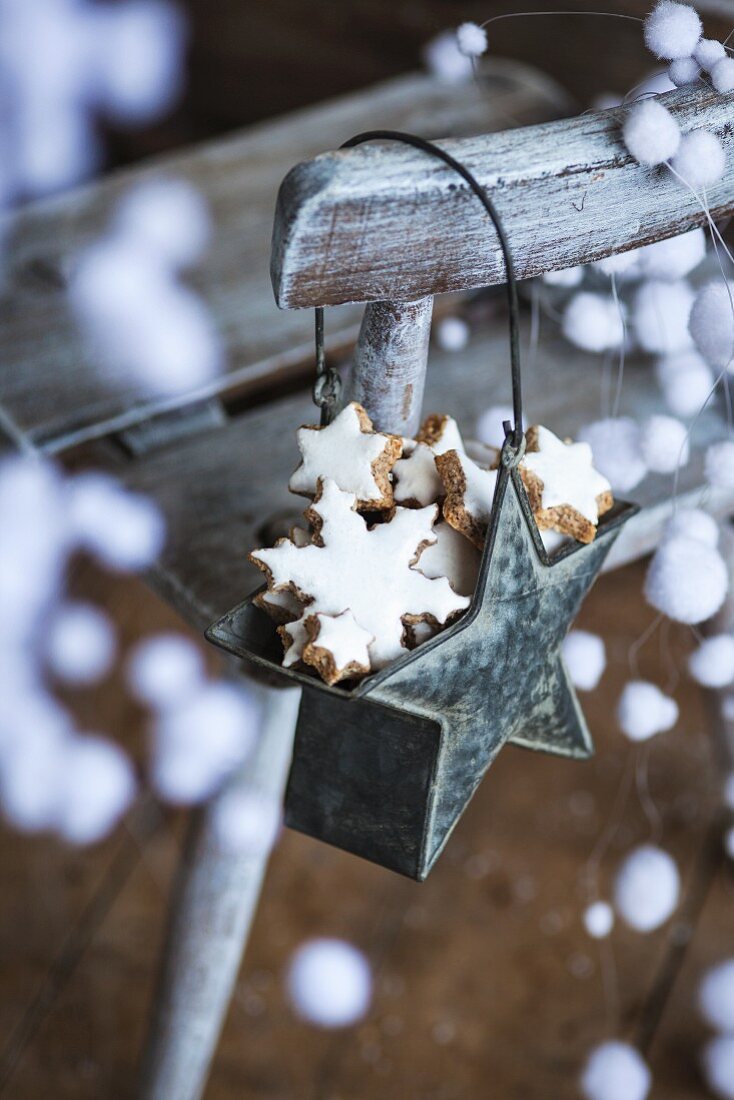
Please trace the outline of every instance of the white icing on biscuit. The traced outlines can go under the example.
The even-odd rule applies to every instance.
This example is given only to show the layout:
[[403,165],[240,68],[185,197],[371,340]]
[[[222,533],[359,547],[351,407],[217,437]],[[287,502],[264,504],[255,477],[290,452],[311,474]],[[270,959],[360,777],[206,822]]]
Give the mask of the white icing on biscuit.
[[475,440],[468,440],[465,444],[465,453],[479,466],[485,469],[489,469],[496,464],[500,453],[497,448],[489,444]]
[[305,616],[300,619],[279,628],[279,633],[287,644],[282,662],[284,667],[290,667],[297,663],[301,660],[304,647],[308,640],[308,633],[304,624]]
[[466,480],[466,487],[463,500],[465,509],[477,522],[486,527],[490,518],[498,474],[498,470],[487,470],[479,466],[466,455],[459,455],[460,464]]
[[[425,545],[436,541],[433,526],[438,511],[435,506],[414,510],[397,507],[391,521],[368,528],[364,518],[355,511],[357,500],[355,494],[341,491],[332,479],[324,479],[319,497],[309,511],[319,531],[320,545],[314,544],[299,548],[288,542],[252,553],[251,559],[267,572],[273,587],[278,588],[290,584],[309,604],[308,613],[324,612],[335,616],[349,607],[360,626],[375,638],[369,647],[372,668],[381,668],[406,652],[402,644],[404,615],[432,616],[442,625],[452,615],[467,608],[469,600],[455,593],[446,578],[430,579],[413,567]],[[292,624],[286,628],[292,638]]]
[[446,577],[454,590],[461,595],[471,596],[474,591],[481,561],[481,555],[468,539],[444,522],[440,522],[435,526],[436,542],[422,551],[418,567],[428,578]]
[[545,427],[537,426],[536,431],[538,450],[525,454],[521,464],[542,482],[542,509],[548,509],[560,506],[570,507],[595,525],[599,519],[597,496],[611,491],[610,483],[593,467],[593,456],[590,446],[583,442],[565,443]]
[[319,612],[314,617],[318,620],[319,630],[314,642],[319,648],[328,650],[332,657],[337,671],[342,673],[349,665],[357,665],[369,670],[370,666],[369,646],[374,640],[374,635],[360,627],[351,611],[347,609],[337,616]]
[[289,487],[292,492],[307,495],[315,495],[319,479],[330,477],[343,490],[354,494],[361,503],[383,502],[385,490],[378,484],[373,467],[394,444],[396,438],[385,434],[363,429],[363,424],[369,422],[361,407],[352,402],[343,409],[330,425],[322,428],[304,426],[297,431],[297,441],[303,460],[290,479]]
[[399,502],[414,501],[423,506],[435,503],[442,494],[442,483],[435,466],[435,456],[454,449],[463,454],[464,446],[456,421],[447,416],[443,423],[440,437],[429,444],[425,442],[416,442],[408,456],[398,460],[393,468],[393,473],[396,480],[394,491],[395,500]]

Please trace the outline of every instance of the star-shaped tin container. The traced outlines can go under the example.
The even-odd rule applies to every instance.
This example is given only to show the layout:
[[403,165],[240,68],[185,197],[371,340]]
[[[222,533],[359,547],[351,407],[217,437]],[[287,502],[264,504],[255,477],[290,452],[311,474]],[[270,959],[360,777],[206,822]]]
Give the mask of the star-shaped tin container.
[[595,540],[589,544],[572,543],[547,556],[510,450],[500,470],[481,568],[471,606],[456,623],[389,666],[349,689],[329,686],[305,672],[282,669],[282,646],[273,621],[253,603],[254,594],[208,629],[209,640],[236,655],[262,665],[303,687],[284,816],[289,826],[421,881],[427,876],[492,761],[506,742],[563,756],[585,759],[594,751],[590,735],[561,655],[561,645],[624,522],[638,509],[620,501],[601,518]]

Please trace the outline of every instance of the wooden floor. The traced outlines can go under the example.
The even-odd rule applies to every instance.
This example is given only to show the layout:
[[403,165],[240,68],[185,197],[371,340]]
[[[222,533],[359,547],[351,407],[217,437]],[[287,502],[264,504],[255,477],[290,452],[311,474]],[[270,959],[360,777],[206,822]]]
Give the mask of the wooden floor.
[[[675,687],[683,716],[676,730],[641,748],[628,745],[614,729],[613,707],[629,671],[629,647],[652,619],[640,600],[641,566],[603,577],[584,610],[582,622],[607,638],[610,663],[600,689],[584,700],[599,752],[591,763],[573,764],[507,748],[493,767],[427,884],[419,885],[286,831],[275,854],[207,1095],[210,1100],[367,1100],[475,1100],[561,1100],[575,1096],[577,1072],[589,1047],[612,1034],[645,1044],[654,1074],[653,1100],[692,1100],[706,1095],[697,1070],[697,1052],[706,1033],[694,1013],[695,986],[704,967],[732,952],[732,881],[722,859],[716,777],[703,700],[683,675]],[[81,853],[4,832],[0,859],[0,1032],[17,1064],[1,1095],[9,1100],[134,1097],[135,1068],[156,969],[168,892],[186,824],[183,814],[165,817],[139,811],[106,845]],[[618,928],[602,947],[587,938],[580,923],[594,849],[599,853],[601,892],[624,851],[652,836],[677,856],[686,893],[675,920],[649,937]],[[295,1019],[284,996],[283,972],[290,953],[306,936],[342,935],[365,950],[375,971],[373,1011],[360,1027],[337,1033],[321,1032]],[[137,583],[86,581],[89,590],[114,610],[127,637],[172,624],[172,615]],[[689,639],[686,633],[659,628],[639,654],[639,672],[671,688]],[[114,686],[81,703],[103,728],[141,751],[139,716]],[[28,1009],[55,963],[60,989],[47,988],[35,1034],[20,1034]],[[89,930],[91,940],[71,974],[63,973]]]

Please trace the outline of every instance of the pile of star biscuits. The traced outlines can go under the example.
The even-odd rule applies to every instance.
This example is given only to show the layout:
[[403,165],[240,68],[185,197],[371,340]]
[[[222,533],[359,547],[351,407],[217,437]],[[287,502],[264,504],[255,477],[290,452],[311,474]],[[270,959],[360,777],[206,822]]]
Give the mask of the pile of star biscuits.
[[[428,416],[414,440],[376,431],[363,408],[353,401],[325,428],[302,426],[296,435],[302,459],[289,484],[290,491],[310,498],[303,524],[271,548],[255,550],[249,558],[263,572],[268,583],[255,602],[276,620],[284,648],[283,666],[311,669],[329,684],[357,680],[392,663],[456,620],[469,606],[476,583],[498,475],[499,451],[484,444],[464,441],[454,420],[445,414]],[[589,445],[562,441],[542,425],[528,429],[526,452],[519,469],[542,538],[549,554],[569,538],[588,543],[595,537],[599,517],[614,504],[609,483],[594,469]]]

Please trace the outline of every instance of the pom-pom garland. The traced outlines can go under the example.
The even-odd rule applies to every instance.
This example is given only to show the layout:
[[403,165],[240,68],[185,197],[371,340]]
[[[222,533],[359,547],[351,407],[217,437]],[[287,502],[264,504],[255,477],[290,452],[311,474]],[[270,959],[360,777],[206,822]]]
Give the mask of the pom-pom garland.
[[470,79],[473,71],[471,59],[459,49],[457,37],[455,30],[449,30],[438,35],[429,41],[423,49],[423,60],[430,73],[439,80],[447,84],[460,84]]
[[647,471],[641,452],[640,443],[640,428],[632,418],[619,417],[596,421],[582,428],[578,434],[578,440],[587,442],[591,447],[596,469],[607,478],[613,490],[623,493],[634,489],[644,477]]
[[720,634],[705,638],[688,658],[688,668],[691,675],[698,683],[709,688],[719,689],[734,683],[734,637],[727,634]]
[[695,83],[700,78],[701,70],[697,62],[691,57],[685,57],[672,61],[668,70],[668,74],[671,81],[676,87],[680,87]]
[[584,925],[587,932],[592,938],[599,939],[605,938],[611,933],[614,923],[614,912],[612,906],[606,902],[599,900],[586,907],[583,917]]
[[164,710],[182,701],[187,695],[196,691],[204,682],[205,669],[203,657],[200,650],[192,641],[179,634],[161,634],[143,640],[134,647],[127,664],[127,679],[132,692],[141,703],[155,710]]
[[235,785],[224,791],[211,808],[211,817],[215,838],[221,850],[241,856],[262,856],[272,849],[277,838],[281,822],[281,808],[278,800],[251,789],[244,789]]
[[614,902],[617,912],[630,927],[639,932],[649,932],[656,929],[669,919],[678,904],[680,888],[680,876],[675,862],[668,853],[652,845],[642,845],[631,852],[625,859],[618,870],[614,885]]
[[734,1034],[734,957],[712,967],[704,976],[699,986],[698,999],[700,1011],[705,1021],[718,1030]]
[[695,10],[690,6],[670,0],[661,0],[644,21],[644,41],[649,50],[661,59],[670,60],[689,57],[694,53],[702,34],[701,20]]
[[734,281],[729,281],[726,285],[721,282],[710,282],[703,286],[696,295],[691,310],[689,320],[689,330],[695,345],[705,361],[718,372],[729,366],[734,356]]
[[702,1053],[702,1070],[707,1085],[713,1095],[721,1100],[734,1100],[734,1035],[727,1034],[717,1036],[711,1039],[705,1046]]
[[90,684],[100,679],[108,673],[115,658],[116,642],[114,629],[108,617],[99,609],[91,605],[80,603],[70,603],[60,609],[50,623],[46,642],[48,663],[54,674],[68,683],[81,684]]
[[686,281],[667,282],[663,280],[649,280],[641,285],[635,294],[632,317],[635,335],[641,347],[646,351],[663,355],[673,354],[690,347],[691,337],[688,327],[688,322],[695,295]]
[[580,1087],[584,1100],[646,1100],[651,1086],[651,1073],[643,1058],[636,1049],[625,1043],[617,1041],[608,1041],[595,1048],[590,1054],[580,1080]]
[[727,56],[725,48],[722,43],[714,39],[702,39],[699,42],[694,51],[693,56],[695,60],[701,68],[710,73],[716,63]]
[[726,154],[720,139],[714,134],[701,128],[686,133],[681,139],[679,148],[671,160],[671,168],[693,190],[709,187],[718,182],[723,177],[726,166]]
[[562,330],[566,338],[574,345],[585,350],[598,353],[621,346],[624,340],[624,325],[620,307],[612,296],[582,291],[573,296],[566,306],[562,321]]
[[705,452],[704,469],[706,479],[711,486],[717,488],[730,489],[734,488],[734,440],[726,440],[709,446]]
[[542,280],[546,285],[565,288],[572,288],[577,286],[583,281],[584,266],[580,265],[569,268],[546,272],[542,276]]
[[484,28],[473,22],[465,22],[457,28],[456,35],[459,51],[467,57],[472,58],[478,57],[486,52],[488,45],[487,33]]
[[492,406],[479,416],[476,426],[476,438],[483,443],[499,449],[503,446],[505,438],[505,431],[503,425],[506,420],[513,424],[514,416],[513,409],[509,406]]
[[299,1015],[313,1024],[326,1028],[347,1026],[355,1023],[365,1015],[370,1005],[372,980],[369,965],[363,954],[350,944],[340,940],[323,938],[305,943],[296,951],[290,963],[288,975],[288,989],[293,1006]]
[[643,681],[632,681],[626,685],[620,698],[617,714],[621,730],[631,741],[638,742],[647,740],[656,734],[669,730],[676,723],[679,713],[678,707],[674,700],[662,692],[656,685]]
[[726,565],[718,551],[689,536],[677,535],[661,542],[649,566],[644,587],[644,595],[648,602],[659,611],[676,621],[692,624],[703,622],[717,612],[726,598],[729,580]]
[[702,262],[706,253],[706,238],[703,229],[699,228],[694,230],[656,242],[636,250],[637,265],[643,277],[651,279],[659,279],[673,281],[684,278]]
[[716,62],[710,71],[711,80],[715,88],[719,93],[726,94],[734,90],[734,58],[727,56]]
[[696,415],[711,395],[714,383],[713,373],[696,351],[689,350],[658,360],[656,371],[666,404],[672,413],[680,417],[688,417]]
[[665,528],[665,535],[666,539],[679,535],[696,540],[711,548],[716,548],[719,538],[719,527],[715,518],[701,509],[682,508],[675,511],[673,515],[668,521]]
[[665,163],[675,155],[681,142],[681,133],[677,122],[668,109],[654,99],[650,99],[638,103],[630,109],[623,125],[623,138],[628,151],[638,163],[652,167]]
[[470,333],[468,324],[462,318],[453,316],[441,319],[437,324],[435,330],[435,341],[442,350],[453,352],[462,350],[468,345]]
[[563,645],[563,657],[574,686],[580,690],[589,691],[597,687],[606,666],[606,654],[603,640],[595,634],[581,630],[572,630],[565,639]]
[[646,420],[641,428],[640,445],[642,457],[650,471],[663,474],[669,474],[686,465],[689,459],[690,451],[685,425],[678,420],[664,415],[653,415]]

